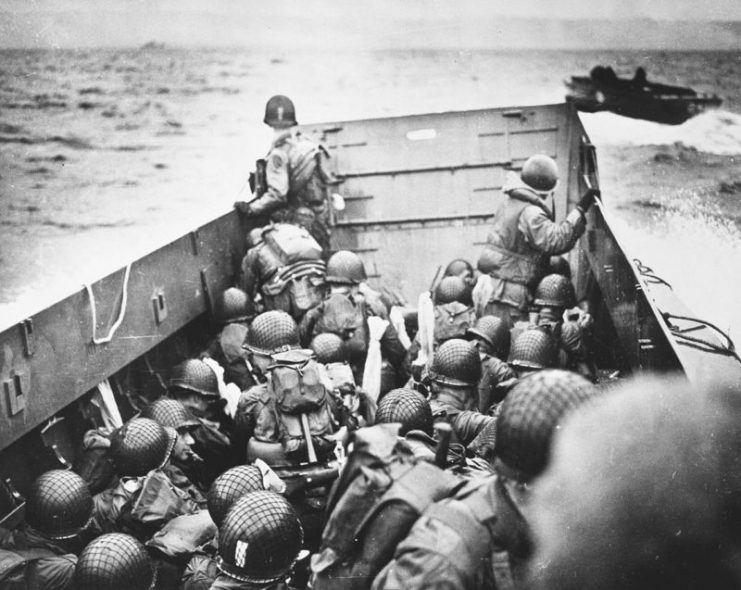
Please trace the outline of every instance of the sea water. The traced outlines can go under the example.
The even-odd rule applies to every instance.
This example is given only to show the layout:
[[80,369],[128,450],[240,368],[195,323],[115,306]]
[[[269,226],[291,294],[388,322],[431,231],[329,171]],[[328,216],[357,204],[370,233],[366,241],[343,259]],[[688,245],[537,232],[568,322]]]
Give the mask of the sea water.
[[299,123],[505,106],[562,102],[565,91],[563,81],[572,75],[585,75],[595,64],[612,65],[619,74],[630,75],[639,64],[647,70],[649,78],[723,96],[723,108],[702,114],[679,126],[667,126],[603,113],[582,115],[585,127],[597,147],[605,206],[614,213],[630,255],[655,269],[697,315],[736,335],[741,334],[741,308],[735,301],[741,286],[741,52],[701,52],[377,51],[273,53],[242,49],[154,49],[0,51],[0,325],[34,312],[222,212],[247,191],[246,180],[256,158],[264,154],[271,132],[261,123],[266,99],[277,92],[289,95],[296,103]]

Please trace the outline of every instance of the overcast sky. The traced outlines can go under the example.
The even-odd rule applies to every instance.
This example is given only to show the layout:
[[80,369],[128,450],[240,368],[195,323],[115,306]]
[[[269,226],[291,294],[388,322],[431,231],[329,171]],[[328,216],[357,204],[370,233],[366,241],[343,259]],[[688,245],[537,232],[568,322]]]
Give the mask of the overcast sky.
[[174,44],[225,45],[229,44],[254,45],[331,47],[338,44],[376,45],[385,38],[395,47],[427,40],[433,45],[451,39],[474,46],[487,46],[487,32],[496,28],[497,19],[512,17],[532,19],[605,19],[617,23],[629,19],[655,19],[661,21],[694,21],[699,28],[698,37],[705,35],[703,25],[709,21],[741,21],[741,0],[481,0],[210,0],[1,0],[0,5],[0,47],[57,47],[131,45],[152,41]]

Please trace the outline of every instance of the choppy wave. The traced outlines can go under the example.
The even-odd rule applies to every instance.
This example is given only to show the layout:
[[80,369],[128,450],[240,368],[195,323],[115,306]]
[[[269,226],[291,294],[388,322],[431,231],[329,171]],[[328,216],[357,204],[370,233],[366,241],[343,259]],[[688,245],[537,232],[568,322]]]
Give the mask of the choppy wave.
[[707,153],[722,155],[734,155],[741,154],[741,115],[722,110],[709,110],[677,126],[669,126],[648,121],[628,118],[605,112],[581,115],[585,126],[592,141],[605,145],[632,145],[637,146],[678,144]]

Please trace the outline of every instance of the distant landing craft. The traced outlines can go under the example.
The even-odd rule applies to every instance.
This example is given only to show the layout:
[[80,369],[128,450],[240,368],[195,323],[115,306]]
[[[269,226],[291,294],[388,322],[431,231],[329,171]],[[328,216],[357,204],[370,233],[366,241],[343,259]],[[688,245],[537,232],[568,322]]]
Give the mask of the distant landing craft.
[[648,82],[645,70],[640,66],[632,79],[619,78],[611,67],[596,66],[591,71],[589,76],[573,76],[565,84],[569,90],[566,96],[566,100],[573,103],[578,110],[587,112],[610,111],[624,116],[675,125],[680,124],[708,108],[716,108],[722,104],[722,99],[714,94],[700,94],[690,88]]

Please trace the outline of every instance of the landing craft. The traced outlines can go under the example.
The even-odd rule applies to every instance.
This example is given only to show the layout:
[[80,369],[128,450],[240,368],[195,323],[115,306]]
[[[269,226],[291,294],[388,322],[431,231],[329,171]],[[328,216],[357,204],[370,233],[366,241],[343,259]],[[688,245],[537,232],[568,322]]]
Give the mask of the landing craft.
[[566,100],[573,103],[578,110],[587,112],[610,111],[623,116],[675,125],[680,124],[709,108],[718,108],[722,103],[722,99],[714,94],[699,94],[691,88],[648,82],[645,70],[639,67],[632,79],[618,77],[611,67],[596,66],[591,71],[589,76],[573,76],[565,84],[569,90],[566,96]]
[[[12,527],[23,518],[24,497],[35,477],[46,470],[72,465],[84,430],[100,424],[100,409],[89,401],[100,391],[111,391],[124,420],[134,415],[132,400],[153,398],[163,393],[170,369],[181,360],[199,352],[215,329],[212,313],[215,296],[233,284],[246,247],[245,237],[255,222],[232,211],[201,226],[115,272],[28,317],[5,318],[0,333],[0,526]],[[442,113],[308,125],[301,130],[328,146],[346,208],[337,214],[333,248],[352,250],[362,256],[372,284],[390,286],[412,303],[427,288],[438,266],[456,258],[475,260],[483,247],[507,170],[518,170],[530,155],[542,152],[556,159],[563,174],[555,195],[557,219],[562,219],[588,187],[599,187],[596,153],[572,104]],[[741,385],[741,364],[731,342],[688,310],[665,283],[640,261],[628,256],[609,211],[609,193],[589,211],[587,231],[569,257],[578,294],[588,299],[595,320],[593,348],[600,374],[622,377],[644,372],[679,373],[694,383],[721,376]]]

